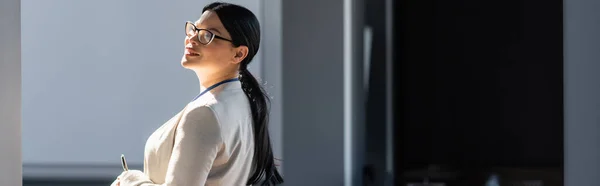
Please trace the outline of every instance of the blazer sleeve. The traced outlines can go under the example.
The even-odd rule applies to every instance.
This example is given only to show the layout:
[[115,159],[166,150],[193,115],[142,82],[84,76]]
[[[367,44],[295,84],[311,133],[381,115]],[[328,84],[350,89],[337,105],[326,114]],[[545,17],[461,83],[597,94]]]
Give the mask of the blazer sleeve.
[[184,116],[178,125],[176,130],[173,149],[169,163],[164,184],[154,184],[142,171],[129,171],[122,173],[120,186],[178,186],[205,185],[209,173],[216,157],[223,143],[220,125],[213,111],[210,107],[203,106],[192,110]]

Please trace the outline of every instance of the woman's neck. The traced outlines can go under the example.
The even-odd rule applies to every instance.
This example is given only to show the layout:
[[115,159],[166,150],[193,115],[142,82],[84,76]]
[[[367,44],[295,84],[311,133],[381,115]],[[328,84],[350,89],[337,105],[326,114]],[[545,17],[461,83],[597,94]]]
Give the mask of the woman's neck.
[[208,73],[203,73],[197,72],[198,79],[200,83],[200,92],[204,91],[209,87],[218,83],[222,81],[234,78],[237,78],[240,74],[236,71],[232,72],[223,73],[225,72]]

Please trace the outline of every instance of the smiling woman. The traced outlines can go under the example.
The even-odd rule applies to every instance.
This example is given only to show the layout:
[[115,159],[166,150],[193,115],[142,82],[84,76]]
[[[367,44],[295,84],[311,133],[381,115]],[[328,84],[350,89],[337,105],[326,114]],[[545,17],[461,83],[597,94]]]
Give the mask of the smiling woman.
[[[141,0],[115,1],[61,1],[53,2],[30,0],[22,0],[21,4],[22,78],[22,130],[23,174],[27,180],[49,179],[58,180],[74,178],[87,178],[106,181],[108,186],[120,172],[119,154],[125,154],[131,169],[142,169],[143,162],[144,144],[151,133],[180,110],[191,99],[198,94],[199,86],[194,72],[181,67],[180,60],[183,54],[184,20],[196,21],[202,13],[202,7],[211,2],[206,0],[183,0],[178,3],[158,1],[149,2]],[[254,76],[264,77],[261,70],[263,59],[260,50],[248,67]],[[259,0],[236,0],[242,5],[249,8],[260,18],[262,13]]]
[[276,168],[268,128],[268,106],[269,100],[259,83],[247,69],[248,65],[257,53],[260,45],[260,26],[257,18],[251,11],[241,6],[227,3],[212,3],[203,8],[202,15],[195,23],[186,22],[185,27],[186,37],[184,43],[185,51],[180,63],[184,68],[194,71],[200,83],[200,93],[182,110],[153,133],[146,143],[144,163],[144,171],[136,170],[124,171],[112,184],[120,186],[139,186],[162,185],[166,186],[201,185],[249,185],[258,184],[264,179],[263,185],[271,185],[283,183],[283,179]]

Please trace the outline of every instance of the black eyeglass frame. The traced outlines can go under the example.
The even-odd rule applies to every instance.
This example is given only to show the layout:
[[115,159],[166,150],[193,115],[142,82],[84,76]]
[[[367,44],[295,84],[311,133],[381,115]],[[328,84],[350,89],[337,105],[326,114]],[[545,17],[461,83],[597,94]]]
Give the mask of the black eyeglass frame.
[[200,34],[199,33],[200,31],[204,31],[209,32],[212,36],[210,40],[206,43],[203,43],[201,42],[202,44],[207,45],[211,43],[215,38],[231,42],[232,43],[234,42],[231,40],[217,35],[211,31],[207,29],[200,29],[195,26],[194,23],[190,22],[191,21],[186,21],[186,22],[185,26],[186,36],[191,37],[188,33],[187,30],[188,24],[191,25],[194,30],[195,33],[198,38],[199,41],[202,41],[200,38]]

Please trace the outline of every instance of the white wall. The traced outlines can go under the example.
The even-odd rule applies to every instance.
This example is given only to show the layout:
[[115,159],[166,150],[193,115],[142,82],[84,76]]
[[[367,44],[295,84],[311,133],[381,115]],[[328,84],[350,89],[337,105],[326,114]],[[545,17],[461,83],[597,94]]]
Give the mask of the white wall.
[[[180,63],[183,49],[184,21],[194,21],[200,16],[202,7],[211,1],[206,0],[158,1],[128,0],[81,1],[77,0],[22,0],[22,60],[23,162],[25,166],[24,174],[30,176],[47,174],[73,176],[70,172],[81,172],[81,170],[64,167],[118,166],[120,153],[127,155],[130,164],[141,166],[145,141],[153,131],[176,113],[198,93],[198,84],[194,72],[181,68]],[[260,0],[237,0],[228,2],[238,3],[251,9],[261,19]],[[262,54],[258,54],[250,68],[260,78]],[[62,167],[59,171],[52,171],[53,167]]]
[[2,0],[0,3],[0,185],[15,186],[22,186],[21,175],[21,141],[20,137],[21,131],[21,107],[20,103],[21,99],[21,63],[20,54],[21,50],[20,35],[20,0]]

